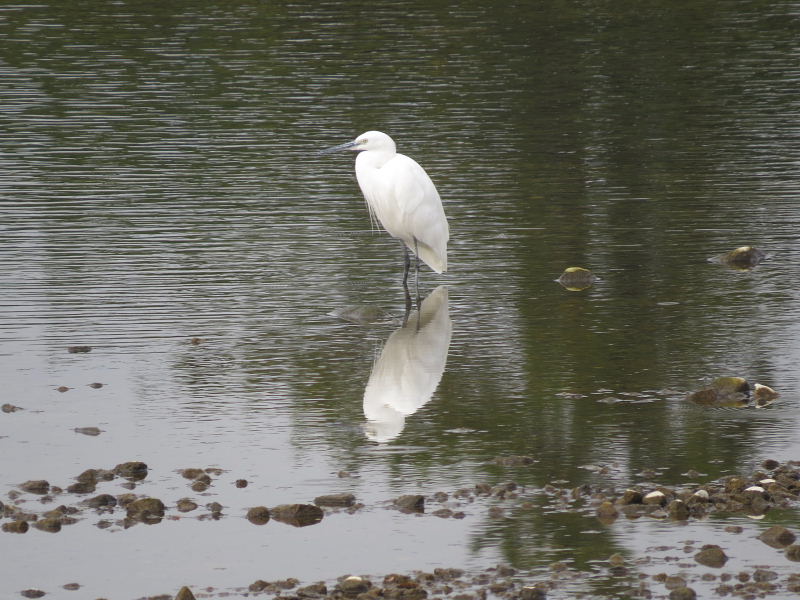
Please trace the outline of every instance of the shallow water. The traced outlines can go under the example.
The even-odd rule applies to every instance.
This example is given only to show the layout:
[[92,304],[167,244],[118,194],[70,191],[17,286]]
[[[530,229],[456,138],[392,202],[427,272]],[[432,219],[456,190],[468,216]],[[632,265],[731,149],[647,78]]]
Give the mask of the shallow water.
[[[403,515],[380,504],[402,493],[424,493],[513,479],[534,493],[548,482],[685,483],[748,471],[765,459],[800,459],[798,250],[797,7],[787,3],[696,3],[684,12],[631,4],[560,3],[518,10],[403,2],[382,10],[351,2],[263,5],[196,2],[190,6],[87,2],[0,6],[0,119],[4,132],[0,142],[0,400],[25,409],[0,416],[0,491],[40,477],[65,488],[83,469],[142,459],[151,472],[134,490],[173,502],[185,496],[223,503],[227,517],[218,521],[184,518],[149,527],[98,529],[90,517],[57,533],[0,534],[0,595],[35,586],[58,598],[62,584],[78,580],[86,597],[130,598],[174,591],[183,584],[224,589],[290,576],[309,582],[353,572],[369,574],[440,566],[478,568],[503,562],[536,573],[557,559],[588,568],[615,552],[635,554],[677,533],[666,524],[641,522],[601,526],[591,518],[544,509],[495,521],[478,504],[461,520]],[[373,128],[386,131],[427,169],[440,190],[451,225],[450,272],[440,277],[423,268],[422,296],[444,284],[448,300],[429,346],[446,365],[434,393],[409,415],[376,424],[365,417],[364,394],[374,365],[401,324],[403,298],[399,244],[372,229],[353,176],[351,155],[316,156],[316,151]],[[314,527],[254,526],[241,517],[249,506],[311,501],[318,494],[351,490],[367,507],[355,515],[333,514]],[[686,394],[725,374],[775,387],[782,397],[767,409],[708,409],[686,402]],[[767,250],[769,259],[751,271],[735,271],[707,259],[747,243]],[[586,291],[570,292],[553,281],[569,265],[590,268],[602,278]],[[206,493],[194,493],[176,471],[190,466],[225,469]],[[364,306],[382,309],[390,318],[359,325],[329,313]],[[695,522],[676,539],[719,539],[719,522]],[[505,455],[531,455],[538,462],[525,468],[499,468],[490,460]],[[746,540],[773,522],[792,522],[798,516],[782,514],[746,524]],[[103,430],[96,438],[73,431],[89,425]],[[73,345],[91,345],[91,353],[68,353]],[[97,491],[124,492],[115,481]],[[759,560],[741,549],[740,564]]]

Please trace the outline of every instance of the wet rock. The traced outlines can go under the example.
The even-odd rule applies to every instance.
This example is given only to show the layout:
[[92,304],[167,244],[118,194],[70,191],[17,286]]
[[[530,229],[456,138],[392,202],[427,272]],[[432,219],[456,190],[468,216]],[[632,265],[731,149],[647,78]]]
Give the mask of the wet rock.
[[249,509],[245,517],[252,523],[257,525],[261,525],[265,524],[269,521],[270,517],[270,513],[268,508],[264,506],[258,506]]
[[8,403],[4,403],[0,408],[4,414],[5,413],[10,413],[15,412],[21,410],[25,410],[22,408]]
[[546,591],[543,587],[537,586],[527,586],[520,589],[519,595],[520,600],[546,600]]
[[299,588],[296,591],[297,596],[301,598],[318,598],[325,597],[328,593],[327,586],[323,582],[320,582]]
[[501,466],[509,466],[513,467],[530,465],[535,463],[536,461],[533,457],[522,455],[510,455],[512,456],[495,457],[492,462]]
[[137,481],[143,479],[147,476],[148,468],[144,462],[136,461],[132,461],[130,462],[122,463],[115,466],[112,472],[117,475],[128,479],[137,480]]
[[800,545],[792,544],[786,548],[785,553],[786,557],[790,560],[796,562],[800,562]]
[[80,482],[90,482],[95,483],[99,481],[108,481],[113,480],[115,476],[113,472],[105,469],[87,469],[78,475],[75,479]]
[[589,288],[597,280],[597,276],[593,274],[590,270],[580,267],[570,267],[565,270],[556,281],[562,285],[566,289],[570,291],[580,291]]
[[317,506],[336,507],[349,507],[355,505],[355,496],[350,493],[343,493],[339,494],[322,495],[315,498],[314,502]]
[[685,586],[683,587],[677,588],[671,591],[668,597],[671,600],[693,600],[697,598],[695,591],[691,588]]
[[90,436],[99,436],[102,430],[97,427],[90,426],[88,427],[78,427],[73,429],[74,432],[85,435]]
[[33,523],[34,527],[40,530],[52,533],[58,533],[61,529],[62,523],[59,518],[49,517],[50,518],[39,519]]
[[667,510],[669,517],[675,520],[684,521],[688,519],[690,515],[689,507],[683,501],[676,499],[671,501],[667,507]]
[[766,459],[762,464],[763,468],[769,471],[773,471],[779,468],[781,464],[777,460],[771,459]]
[[194,595],[188,586],[183,586],[176,595],[174,600],[196,600]]
[[113,496],[109,494],[100,494],[100,495],[84,500],[82,503],[89,507],[94,508],[109,507],[113,507],[117,505],[117,499]]
[[679,576],[666,576],[663,582],[666,588],[670,590],[686,587],[686,581],[683,577]]
[[271,518],[284,523],[299,527],[311,525],[318,523],[323,519],[324,513],[320,508],[312,504],[287,504],[276,506],[269,510]]
[[199,480],[195,480],[190,486],[192,490],[199,493],[207,490],[209,486],[209,483]]
[[102,383],[98,382],[95,382],[88,384],[89,385],[87,386],[93,389],[99,389],[103,387],[105,385]]
[[419,513],[424,512],[425,497],[421,495],[404,495],[397,498],[393,501],[394,505],[403,512],[415,512]]
[[126,508],[128,517],[130,519],[144,521],[149,521],[160,520],[164,515],[165,507],[162,501],[156,498],[147,497],[134,500],[128,504]]
[[198,504],[191,500],[192,499],[184,498],[179,500],[176,504],[177,510],[181,512],[189,512],[198,508]]
[[619,513],[614,504],[610,501],[604,501],[597,507],[596,514],[597,518],[602,522],[607,523],[612,522],[617,519]]
[[740,270],[748,270],[753,268],[766,258],[766,253],[758,248],[751,246],[742,246],[733,250],[718,257],[717,260],[721,263],[732,268]]
[[48,493],[50,489],[50,485],[48,481],[44,480],[30,480],[18,485],[19,489],[25,492],[36,494],[43,495]]
[[61,393],[64,393],[72,389],[67,386],[62,385],[54,389],[57,389],[55,390]]
[[29,525],[27,521],[23,520],[17,520],[2,524],[2,531],[10,533],[26,533],[29,529]]
[[722,568],[728,559],[727,555],[724,552],[719,546],[711,544],[703,546],[701,550],[697,553],[694,556],[695,561],[705,566],[716,568]]
[[239,479],[235,481],[235,486],[238,488],[246,488],[248,485],[248,481],[244,479]]
[[702,390],[690,393],[688,399],[694,403],[702,406],[717,407],[742,407],[748,405],[750,390],[750,385],[744,378],[738,377],[721,377],[714,380],[709,387]]
[[779,576],[777,572],[770,570],[762,568],[757,568],[754,572],[752,576],[753,581],[758,582],[767,582],[776,580]]
[[74,591],[80,589],[80,584],[72,582],[73,583],[69,583],[62,585],[63,589],[71,591]]
[[642,503],[646,505],[651,505],[662,506],[666,504],[666,495],[662,492],[658,490],[654,490],[645,495],[642,499]]
[[93,493],[96,489],[96,483],[93,481],[79,481],[73,484],[72,484],[67,487],[67,492],[77,494],[84,494]]
[[45,596],[45,592],[41,590],[35,589],[27,589],[20,592],[20,595],[26,598],[33,598],[31,599],[40,598]]
[[223,507],[220,503],[216,502],[211,502],[206,505],[206,508],[214,515],[218,516],[222,513]]
[[625,490],[622,495],[617,501],[618,504],[622,505],[641,504],[643,500],[643,495],[641,491],[636,489],[629,488]]
[[185,478],[194,480],[201,476],[206,475],[205,471],[203,469],[195,468],[187,468],[180,471],[180,474]]
[[368,591],[372,586],[370,581],[364,578],[357,576],[350,576],[339,581],[336,587],[336,590],[348,596],[357,596],[357,595]]
[[70,353],[87,353],[91,352],[92,348],[87,345],[76,345],[67,347],[67,351]]
[[762,408],[771,404],[779,397],[779,393],[770,387],[757,383],[753,386],[753,395],[755,406],[758,408]]
[[615,553],[610,556],[608,560],[610,566],[615,567],[619,567],[625,565],[625,557],[618,553]]

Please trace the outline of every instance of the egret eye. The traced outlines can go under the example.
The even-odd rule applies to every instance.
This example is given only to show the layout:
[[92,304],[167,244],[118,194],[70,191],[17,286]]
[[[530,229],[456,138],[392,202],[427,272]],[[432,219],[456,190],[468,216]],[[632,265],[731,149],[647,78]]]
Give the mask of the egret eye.
[[364,144],[366,144],[368,141],[365,137],[357,142],[359,145]]

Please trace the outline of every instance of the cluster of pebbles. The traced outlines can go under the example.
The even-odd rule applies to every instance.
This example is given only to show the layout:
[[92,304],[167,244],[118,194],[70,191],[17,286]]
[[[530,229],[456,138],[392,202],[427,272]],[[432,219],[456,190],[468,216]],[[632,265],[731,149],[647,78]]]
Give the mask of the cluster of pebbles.
[[[771,510],[795,508],[800,498],[800,462],[779,463],[770,459],[749,476],[726,477],[717,481],[675,488],[648,483],[619,489],[605,485],[568,487],[560,482],[537,488],[525,488],[512,481],[494,485],[483,483],[453,491],[405,495],[380,503],[380,507],[419,515],[458,519],[485,508],[491,518],[503,519],[512,511],[535,509],[542,500],[562,511],[571,511],[594,517],[601,523],[610,524],[621,518],[647,518],[681,522],[705,518],[716,512],[722,515],[741,514],[758,517]],[[147,464],[133,460],[108,469],[86,469],[68,486],[58,487],[44,480],[30,480],[17,485],[0,504],[0,530],[10,534],[25,534],[31,527],[52,534],[88,515],[99,515],[98,527],[119,531],[140,523],[155,524],[170,516],[196,511],[200,505],[188,496],[168,503],[154,497],[138,495],[133,491],[148,474]],[[257,581],[235,592],[242,596],[254,595],[284,599],[325,598],[368,600],[379,598],[405,600],[434,597],[458,600],[482,600],[486,598],[546,598],[550,593],[562,598],[564,589],[599,576],[571,568],[568,563],[553,563],[548,574],[534,579],[504,566],[466,574],[460,570],[440,569],[408,575],[391,574],[382,578],[348,575],[329,585],[323,582],[302,586],[298,580],[288,579],[275,582]],[[251,507],[239,515],[259,527],[273,520],[299,527],[315,525],[331,512],[355,513],[364,508],[351,493],[334,493],[315,497],[315,502]],[[601,576],[637,582],[626,594],[633,597],[682,599],[697,597],[688,580],[665,573],[649,579],[638,571],[638,562],[614,554],[603,567]],[[800,572],[781,579],[777,572],[762,567],[751,573],[702,574],[704,581],[714,580],[718,596],[759,597],[780,593],[800,593]],[[789,561],[800,562],[800,547],[792,530],[776,525],[761,533],[761,542],[784,553]],[[204,493],[224,471],[217,468],[191,468],[178,471],[193,492]],[[694,564],[721,570],[729,559],[724,548],[711,544],[692,549]],[[523,467],[536,461],[529,456],[507,456],[494,459],[492,464],[504,467]],[[208,512],[196,515],[198,519],[219,519],[227,516],[218,502],[205,503]],[[115,480],[128,491],[114,495],[96,492],[99,484]],[[39,512],[31,508],[36,497],[42,505],[50,505],[69,496],[75,500]],[[196,596],[185,587],[176,598],[190,600]],[[196,597],[216,597],[227,593],[206,590]],[[23,597],[39,597],[39,590],[24,590]],[[247,487],[248,481],[240,479],[231,482],[238,488]],[[651,588],[664,585],[660,595]],[[154,598],[173,600],[171,595]]]

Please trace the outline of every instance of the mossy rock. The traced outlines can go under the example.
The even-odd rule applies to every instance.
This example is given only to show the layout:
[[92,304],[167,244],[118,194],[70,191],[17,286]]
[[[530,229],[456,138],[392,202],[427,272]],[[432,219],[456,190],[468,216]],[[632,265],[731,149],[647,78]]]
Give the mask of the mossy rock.
[[592,286],[594,282],[598,279],[590,270],[580,267],[568,267],[556,281],[562,285],[566,289],[570,291],[580,291]]

